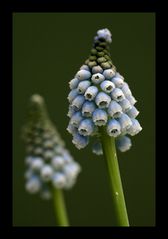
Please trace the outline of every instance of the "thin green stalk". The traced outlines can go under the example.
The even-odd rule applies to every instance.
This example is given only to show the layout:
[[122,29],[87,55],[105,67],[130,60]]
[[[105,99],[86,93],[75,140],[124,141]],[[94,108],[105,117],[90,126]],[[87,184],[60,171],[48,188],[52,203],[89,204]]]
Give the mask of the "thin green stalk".
[[66,208],[64,200],[64,196],[62,190],[58,189],[54,189],[54,200],[55,212],[58,226],[69,226],[68,218],[67,215]]
[[101,138],[103,149],[104,156],[107,164],[109,174],[110,184],[112,196],[112,200],[114,208],[117,225],[118,226],[129,226],[129,222],[127,212],[122,185],[117,157],[116,152],[115,143],[115,139],[112,137],[108,136],[104,128],[102,128],[101,131]]

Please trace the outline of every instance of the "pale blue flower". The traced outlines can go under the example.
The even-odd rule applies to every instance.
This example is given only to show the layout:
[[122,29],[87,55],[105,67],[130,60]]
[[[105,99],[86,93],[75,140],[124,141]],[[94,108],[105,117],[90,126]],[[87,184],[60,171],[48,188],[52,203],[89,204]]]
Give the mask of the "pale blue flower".
[[96,108],[96,106],[94,102],[92,101],[85,101],[85,102],[82,107],[82,115],[85,117],[91,117],[92,115],[92,114]]
[[111,117],[115,118],[119,118],[121,116],[122,112],[122,108],[119,103],[115,102],[117,101],[112,100],[109,105],[108,109],[108,113]]
[[72,79],[69,83],[69,86],[71,90],[76,88],[78,86],[79,82],[80,81],[76,78]]
[[70,124],[75,125],[73,126],[78,127],[83,118],[81,112],[79,111],[77,112],[75,112],[72,116],[70,120]]
[[97,33],[97,39],[102,38],[103,38],[109,43],[113,42],[112,41],[111,36],[112,38],[112,35],[110,31],[106,28],[104,29],[98,30]]
[[132,107],[128,112],[127,110],[127,115],[131,118],[136,118],[138,116],[139,112],[136,108],[137,107],[133,106]]
[[86,70],[81,70],[77,72],[76,77],[80,80],[86,80],[90,78],[91,76],[91,75],[90,71]]
[[78,94],[78,93],[77,89],[72,89],[74,90],[71,90],[67,98],[69,102],[69,103],[73,103],[72,102]]
[[117,88],[122,88],[124,84],[124,78],[122,76],[116,75],[112,78],[112,81],[115,85]]
[[60,189],[64,188],[66,184],[66,178],[64,174],[60,172],[56,172],[53,176],[52,181],[52,183],[55,188]]
[[91,84],[91,82],[87,80],[85,80],[81,82],[78,84],[77,90],[79,94],[84,94],[84,93]]
[[124,132],[124,131],[129,129],[131,127],[132,123],[132,122],[128,115],[123,113],[120,117],[119,120],[119,124],[120,122],[122,132]]
[[41,188],[41,182],[38,177],[34,176],[33,177],[29,179],[26,183],[25,187],[26,191],[27,191],[32,194],[39,192]]
[[78,129],[77,128],[74,124],[70,123],[69,122],[67,129],[67,131],[71,134],[75,134],[76,133]]
[[119,136],[121,132],[121,128],[120,124],[117,120],[113,119],[112,119],[108,121],[107,128],[107,134],[110,136],[115,137]]
[[48,165],[44,165],[41,170],[41,179],[45,182],[46,182],[50,181],[53,175],[53,170],[52,166]]
[[139,123],[138,120],[133,118],[132,120],[131,118],[132,123],[131,127],[127,130],[127,133],[132,136],[133,136],[139,133],[142,129],[142,128]]
[[79,126],[78,131],[81,135],[86,136],[88,136],[92,134],[94,130],[94,125],[92,120],[90,119],[85,119],[81,121]]
[[112,91],[115,87],[114,83],[108,80],[103,81],[100,85],[101,89],[107,93],[113,92]]
[[106,79],[108,80],[112,79],[112,78],[115,74],[114,70],[112,69],[108,69],[104,70],[103,74]]
[[103,92],[99,92],[101,93],[98,93],[95,99],[95,102],[99,108],[108,108],[109,104],[110,104],[111,100],[110,96]]
[[87,66],[89,65],[82,65],[80,68],[80,70],[85,70],[90,71],[89,67]]
[[137,102],[137,101],[134,96],[130,95],[129,94],[126,98],[128,99],[132,106],[133,105]]
[[92,101],[96,96],[98,92],[98,88],[95,86],[92,86],[88,87],[88,88],[85,93],[84,96],[86,100]]
[[91,78],[91,80],[94,84],[98,84],[102,82],[102,80],[103,82],[105,78],[103,74],[99,73],[95,73],[97,74],[93,74]]
[[72,142],[78,149],[82,149],[82,148],[86,147],[89,142],[89,138],[87,136],[83,136],[78,133],[77,133],[73,135],[73,139]]
[[124,98],[125,100],[125,98],[124,94],[122,90],[118,88],[116,88],[112,91],[111,95],[113,100],[117,101],[118,102],[122,101]]
[[132,95],[131,91],[127,83],[125,82],[124,81],[122,88],[121,89],[123,92],[125,96],[126,97],[130,95]]
[[132,108],[132,105],[128,99],[124,99],[118,103],[121,105],[123,112],[126,112]]
[[102,126],[106,124],[107,122],[108,117],[106,111],[105,111],[101,109],[96,109],[93,113],[92,119],[93,119],[94,124],[98,126]]
[[84,96],[82,95],[78,95],[78,97],[77,95],[73,101],[72,101],[71,105],[73,108],[74,110],[75,108],[75,111],[79,110],[82,106],[85,100]]
[[98,65],[96,67],[95,65],[92,69],[92,73],[94,74],[98,73],[102,73],[103,71],[102,67]]
[[60,169],[64,166],[65,162],[64,158],[60,155],[57,155],[53,157],[51,161],[52,166],[56,169]]
[[42,168],[44,164],[42,158],[38,157],[37,157],[35,158],[34,158],[31,164],[32,171],[33,170],[34,170],[38,171]]
[[92,152],[96,154],[97,155],[103,155],[102,143],[101,145],[100,141],[96,141],[92,146]]
[[72,116],[75,112],[75,111],[71,105],[70,104],[69,109],[67,115],[70,119]]
[[122,152],[124,152],[130,149],[132,145],[131,140],[129,137],[125,136],[122,136],[118,138],[116,142],[117,146],[118,149]]
[[67,178],[68,179],[75,178],[81,170],[81,167],[79,166],[80,165],[74,162],[71,163],[67,165],[66,164],[63,171]]

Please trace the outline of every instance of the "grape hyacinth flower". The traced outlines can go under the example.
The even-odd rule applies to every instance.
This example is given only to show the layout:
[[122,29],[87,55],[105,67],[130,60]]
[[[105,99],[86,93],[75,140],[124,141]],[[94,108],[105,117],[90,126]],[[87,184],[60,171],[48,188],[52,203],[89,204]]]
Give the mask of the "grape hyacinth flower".
[[[113,63],[112,63],[109,46],[112,41],[112,35],[108,29],[102,29],[97,31],[89,57],[76,73],[73,79],[69,82],[70,92],[68,96],[69,104],[69,109],[68,116],[70,119],[67,129],[73,136],[72,142],[78,149],[82,149],[88,145],[91,137],[93,138],[92,152],[98,155],[104,154],[107,160],[116,160],[115,145],[115,138],[117,148],[122,152],[129,150],[131,146],[131,141],[130,136],[133,136],[139,133],[142,129],[137,119],[135,119],[139,113],[135,106],[136,100],[124,78],[117,70]],[[112,191],[118,190],[114,193],[116,198],[115,203],[116,212],[118,217],[118,223],[121,225],[129,225],[123,193],[120,181],[119,172],[118,174],[118,189],[115,189],[112,181]],[[108,167],[115,167],[115,170],[119,171],[117,162],[112,166],[110,161]],[[118,197],[122,205],[120,210],[117,200]],[[113,181],[112,169],[110,169],[110,176]],[[93,134],[95,125],[97,133]],[[69,112],[72,108],[74,111]],[[71,129],[75,126],[75,129]]]
[[53,197],[55,204],[58,223],[61,225],[68,225],[66,213],[64,206],[62,190],[72,188],[76,182],[77,177],[81,169],[80,165],[76,162],[74,160],[69,151],[65,148],[65,144],[58,133],[56,128],[50,120],[46,110],[44,99],[39,95],[33,95],[30,100],[29,111],[27,122],[23,128],[23,137],[26,147],[27,155],[25,160],[26,166],[26,174],[25,172],[26,183],[25,187],[27,192],[31,194],[38,194],[44,199],[49,199]]

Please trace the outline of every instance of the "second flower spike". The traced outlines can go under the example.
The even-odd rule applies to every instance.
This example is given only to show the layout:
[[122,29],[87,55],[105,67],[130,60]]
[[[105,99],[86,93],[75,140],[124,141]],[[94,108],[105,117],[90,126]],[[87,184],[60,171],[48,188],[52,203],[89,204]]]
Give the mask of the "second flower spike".
[[25,175],[26,181],[26,189],[29,193],[34,194],[39,193],[43,199],[48,199],[51,197],[53,192],[53,188],[58,189],[68,189],[72,187],[75,183],[78,175],[81,170],[80,165],[76,162],[74,160],[69,151],[65,147],[65,143],[61,138],[56,128],[49,118],[46,108],[44,100],[40,95],[33,95],[30,99],[29,109],[28,113],[27,122],[23,129],[23,138],[25,142],[27,154],[25,159],[26,165],[26,171]]

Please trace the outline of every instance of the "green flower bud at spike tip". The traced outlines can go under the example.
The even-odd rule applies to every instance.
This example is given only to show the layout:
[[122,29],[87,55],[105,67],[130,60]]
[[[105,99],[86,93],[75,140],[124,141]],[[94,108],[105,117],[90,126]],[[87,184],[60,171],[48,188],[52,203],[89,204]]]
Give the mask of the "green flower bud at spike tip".
[[[94,37],[93,46],[88,57],[84,62],[84,64],[79,68],[69,84],[70,88],[70,92],[68,96],[69,104],[69,110],[68,115],[70,119],[67,129],[72,136],[74,145],[78,148],[82,148],[87,147],[90,137],[94,137],[96,142],[99,140],[101,128],[104,128],[104,132],[109,136],[116,139],[126,134],[133,136],[140,132],[142,128],[137,120],[134,120],[139,113],[139,112],[134,105],[137,102],[124,78],[117,70],[112,61],[110,53],[110,45],[112,42],[112,35],[109,30],[106,28],[97,31],[97,35]],[[93,121],[94,126],[98,126],[98,134],[93,134],[91,133],[93,129],[87,132],[83,131],[86,129],[90,129]],[[136,122],[136,127],[132,127],[128,132],[128,128],[130,127],[132,122]],[[87,140],[81,137],[76,134],[77,131],[84,136],[87,136]],[[84,129],[82,128],[82,124],[80,124],[82,120],[85,122]],[[117,148],[123,152],[120,147]],[[81,142],[84,142],[81,147]],[[118,128],[113,129],[114,126]],[[92,151],[96,153],[96,150]]]
[[[32,150],[27,150],[27,155],[25,160],[27,169],[25,174],[26,180],[26,184],[25,189],[30,193],[39,193],[43,199],[48,199],[52,197],[53,192],[53,188],[58,189],[69,189],[75,184],[78,174],[81,170],[80,165],[74,161],[68,150],[65,147],[65,143],[61,138],[56,128],[49,118],[44,100],[40,95],[33,95],[30,99],[27,118],[27,122],[23,128],[22,134],[26,147]],[[71,177],[66,175],[64,172],[67,166],[72,167],[70,166],[76,164],[76,169],[72,172]]]

